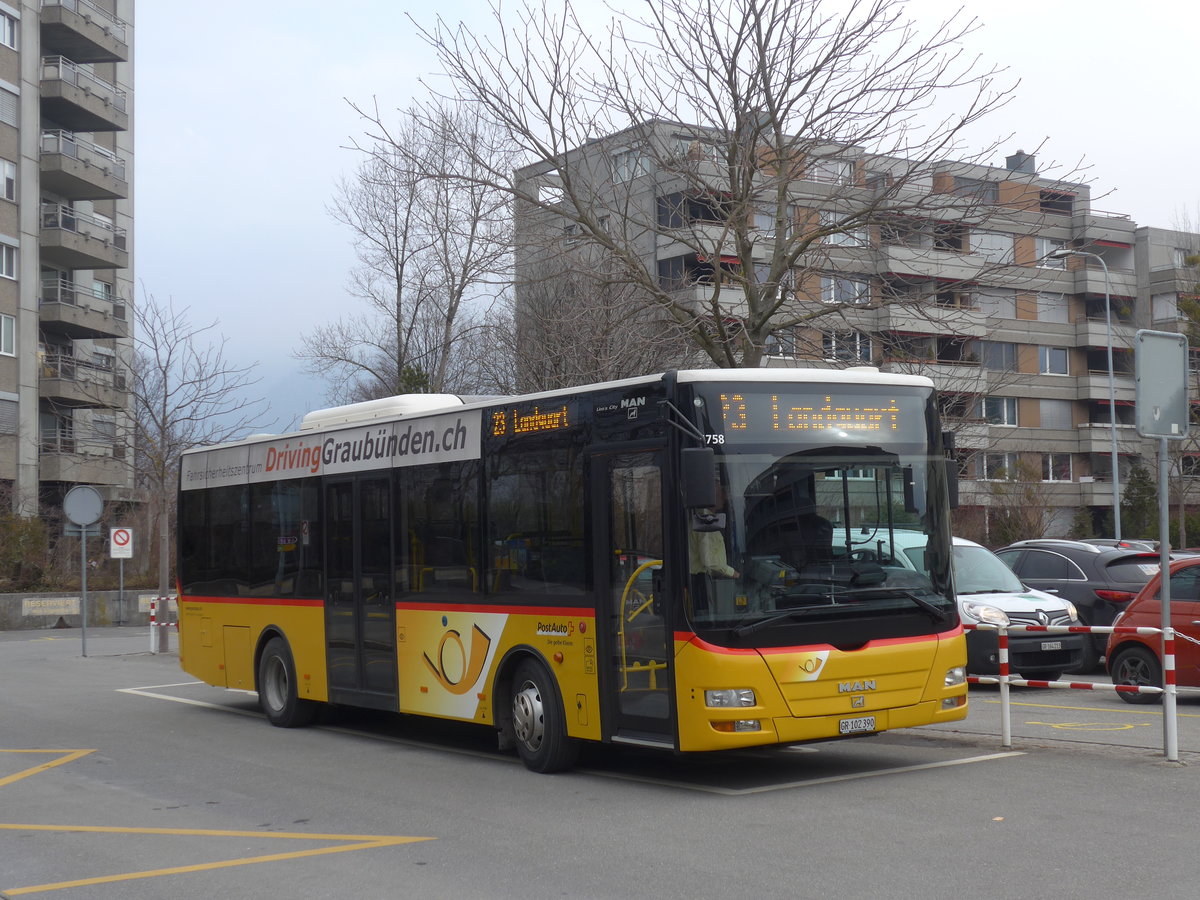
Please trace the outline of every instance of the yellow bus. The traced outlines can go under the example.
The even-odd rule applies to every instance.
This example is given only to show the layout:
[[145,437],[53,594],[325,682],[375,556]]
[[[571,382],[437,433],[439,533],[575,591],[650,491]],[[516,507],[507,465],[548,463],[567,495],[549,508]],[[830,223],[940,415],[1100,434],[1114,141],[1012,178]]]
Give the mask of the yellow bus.
[[[280,727],[306,725],[326,702],[489,725],[536,772],[569,768],[583,740],[693,752],[842,738],[963,718],[966,714],[965,643],[951,585],[949,507],[954,478],[929,379],[862,368],[841,371],[797,369],[684,370],[540,394],[466,401],[449,395],[406,395],[310,413],[297,432],[196,449],[184,455],[180,476],[178,544],[180,657],[184,671],[212,685],[256,691],[267,719]],[[928,534],[923,572],[893,564],[885,552],[887,530],[900,527]]]

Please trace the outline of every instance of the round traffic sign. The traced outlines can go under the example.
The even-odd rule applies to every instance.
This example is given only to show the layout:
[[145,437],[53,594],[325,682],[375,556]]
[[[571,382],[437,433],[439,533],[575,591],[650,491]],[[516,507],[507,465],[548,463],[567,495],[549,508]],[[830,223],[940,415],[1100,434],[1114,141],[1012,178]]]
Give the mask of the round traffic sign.
[[71,522],[80,526],[90,525],[99,520],[103,512],[104,504],[103,497],[96,488],[86,485],[77,485],[69,490],[63,500],[63,511]]

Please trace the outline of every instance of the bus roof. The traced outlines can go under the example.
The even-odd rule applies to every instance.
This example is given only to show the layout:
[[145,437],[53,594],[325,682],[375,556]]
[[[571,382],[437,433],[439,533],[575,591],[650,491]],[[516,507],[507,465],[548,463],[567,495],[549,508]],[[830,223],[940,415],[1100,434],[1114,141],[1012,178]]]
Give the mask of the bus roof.
[[[544,398],[567,397],[594,390],[624,387],[661,381],[673,373],[656,374],[510,396],[463,396],[451,394],[405,394],[313,411],[305,415],[296,431],[277,434],[254,434],[219,445],[226,446],[276,439],[288,435],[341,427],[378,420],[391,420],[446,411]],[[902,385],[932,388],[934,383],[926,376],[898,373],[886,373],[873,366],[858,366],[840,369],[818,368],[720,368],[675,370],[673,374],[679,383],[714,383],[734,381],[744,383],[822,383],[836,381],[841,384],[878,385]],[[218,445],[208,445],[185,451],[189,453],[212,449]]]

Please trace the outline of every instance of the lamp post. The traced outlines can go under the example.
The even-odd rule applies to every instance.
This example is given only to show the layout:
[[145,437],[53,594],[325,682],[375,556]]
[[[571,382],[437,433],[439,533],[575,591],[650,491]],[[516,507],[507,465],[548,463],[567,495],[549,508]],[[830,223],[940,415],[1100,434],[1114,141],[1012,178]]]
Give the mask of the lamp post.
[[1111,283],[1109,271],[1105,260],[1096,253],[1075,249],[1061,249],[1047,255],[1052,259],[1064,259],[1069,256],[1091,257],[1097,260],[1103,269],[1105,280],[1105,312],[1107,336],[1107,368],[1110,411],[1110,422],[1112,497],[1114,537],[1117,541],[1121,540],[1121,524],[1117,432],[1116,403],[1113,355],[1113,341],[1111,307]]

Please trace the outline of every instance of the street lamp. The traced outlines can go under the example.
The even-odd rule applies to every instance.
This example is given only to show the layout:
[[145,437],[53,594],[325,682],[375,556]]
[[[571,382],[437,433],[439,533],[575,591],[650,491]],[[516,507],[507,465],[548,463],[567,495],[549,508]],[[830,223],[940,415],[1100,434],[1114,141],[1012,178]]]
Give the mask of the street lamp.
[[1061,249],[1047,254],[1050,259],[1063,259],[1070,256],[1091,257],[1099,261],[1104,271],[1105,283],[1105,311],[1107,335],[1107,361],[1110,416],[1112,499],[1114,530],[1114,538],[1119,542],[1121,538],[1121,525],[1117,435],[1116,401],[1113,356],[1113,342],[1111,308],[1111,284],[1109,271],[1105,260],[1096,253],[1075,249]]

